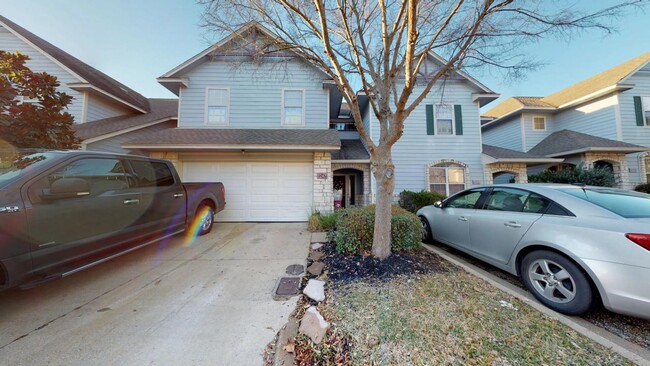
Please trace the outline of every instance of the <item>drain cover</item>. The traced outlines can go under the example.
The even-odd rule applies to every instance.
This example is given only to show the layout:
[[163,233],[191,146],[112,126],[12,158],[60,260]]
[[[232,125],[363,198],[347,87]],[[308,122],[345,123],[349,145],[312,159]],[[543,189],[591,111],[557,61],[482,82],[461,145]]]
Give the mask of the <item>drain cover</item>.
[[281,296],[298,295],[298,289],[300,281],[300,278],[296,277],[282,277],[279,282],[279,284],[277,287],[275,295]]
[[290,275],[297,275],[301,274],[304,270],[304,266],[295,264],[293,265],[291,265],[286,268],[286,273]]

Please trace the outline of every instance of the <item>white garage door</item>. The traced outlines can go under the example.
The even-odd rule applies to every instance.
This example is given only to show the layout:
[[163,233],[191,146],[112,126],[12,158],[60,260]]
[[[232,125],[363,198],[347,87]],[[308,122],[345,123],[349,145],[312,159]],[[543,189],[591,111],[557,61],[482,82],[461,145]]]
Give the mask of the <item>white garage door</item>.
[[313,184],[312,163],[273,163],[261,162],[257,163],[245,162],[184,162],[183,167],[183,179],[187,182],[195,182],[218,181],[224,184],[226,191],[226,208],[216,216],[217,221],[306,221],[311,212],[312,204],[312,190]]

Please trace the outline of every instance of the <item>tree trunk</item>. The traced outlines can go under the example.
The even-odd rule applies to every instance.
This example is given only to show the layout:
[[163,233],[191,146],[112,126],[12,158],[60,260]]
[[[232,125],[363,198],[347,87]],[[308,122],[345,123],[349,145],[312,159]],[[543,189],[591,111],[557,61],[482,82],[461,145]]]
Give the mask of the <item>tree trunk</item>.
[[372,249],[372,255],[381,260],[388,258],[391,254],[391,210],[393,198],[394,186],[394,167],[391,156],[390,147],[377,147],[374,152],[372,161],[373,173],[376,180],[376,205],[375,214],[374,233]]

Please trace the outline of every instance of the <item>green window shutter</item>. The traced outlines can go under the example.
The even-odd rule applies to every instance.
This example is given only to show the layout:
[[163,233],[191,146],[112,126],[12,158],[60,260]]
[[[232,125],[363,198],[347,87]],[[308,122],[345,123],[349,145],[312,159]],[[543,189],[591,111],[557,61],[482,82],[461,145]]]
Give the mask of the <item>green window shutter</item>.
[[456,136],[457,135],[463,135],[463,130],[462,113],[462,109],[461,105],[454,105],[455,121]]
[[636,125],[639,126],[644,126],[645,124],[644,120],[644,116],[641,97],[639,96],[634,96],[633,99],[634,99],[634,103],[636,119]]
[[433,135],[435,134],[434,129],[434,120],[433,105],[428,103],[425,107],[426,111],[426,117],[427,135]]

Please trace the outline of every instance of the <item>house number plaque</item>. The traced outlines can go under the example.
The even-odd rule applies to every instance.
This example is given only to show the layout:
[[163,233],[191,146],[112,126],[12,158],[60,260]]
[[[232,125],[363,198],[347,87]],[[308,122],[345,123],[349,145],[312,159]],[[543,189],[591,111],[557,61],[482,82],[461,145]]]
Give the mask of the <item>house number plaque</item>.
[[317,179],[322,180],[328,179],[327,178],[327,173],[317,173]]

